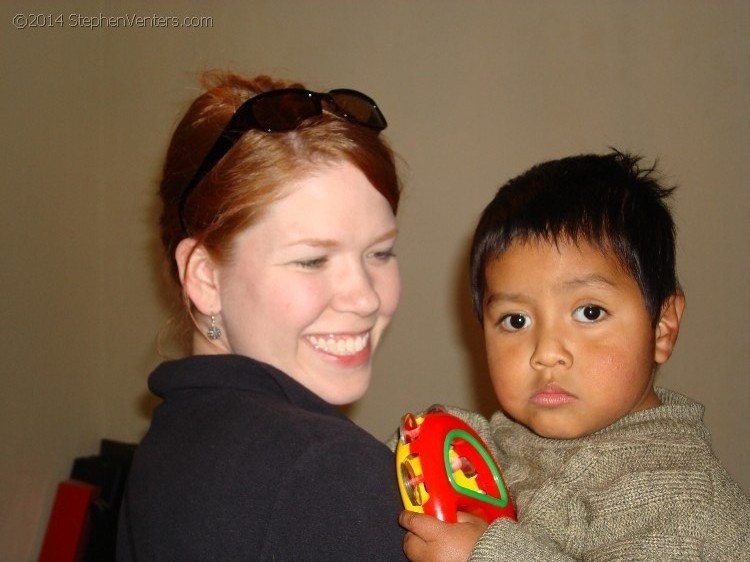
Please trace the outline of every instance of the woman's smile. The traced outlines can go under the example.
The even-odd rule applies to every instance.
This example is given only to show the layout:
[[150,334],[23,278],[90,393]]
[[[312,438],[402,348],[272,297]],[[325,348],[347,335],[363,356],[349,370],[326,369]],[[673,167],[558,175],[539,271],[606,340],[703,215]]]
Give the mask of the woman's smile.
[[337,356],[349,356],[360,355],[363,351],[369,351],[370,332],[357,335],[339,335],[335,334],[306,336],[307,340],[311,343],[314,348],[325,353]]

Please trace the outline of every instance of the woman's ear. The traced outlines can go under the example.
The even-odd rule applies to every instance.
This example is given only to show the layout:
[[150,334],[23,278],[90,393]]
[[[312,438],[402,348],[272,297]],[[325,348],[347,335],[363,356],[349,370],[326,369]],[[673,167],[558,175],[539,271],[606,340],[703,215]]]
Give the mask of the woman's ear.
[[221,312],[221,301],[219,289],[217,266],[206,249],[191,238],[186,238],[179,243],[175,251],[175,256],[183,291],[198,312],[206,316],[217,315]]
[[655,330],[655,350],[654,361],[658,364],[663,364],[669,359],[675,347],[679,331],[680,322],[685,306],[685,298],[683,292],[679,292],[670,297],[664,305]]

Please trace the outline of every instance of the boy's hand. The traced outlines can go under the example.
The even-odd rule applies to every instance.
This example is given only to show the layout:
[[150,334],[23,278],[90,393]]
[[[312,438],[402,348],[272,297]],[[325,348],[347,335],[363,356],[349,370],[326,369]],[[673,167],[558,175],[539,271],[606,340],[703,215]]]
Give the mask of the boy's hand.
[[431,516],[412,512],[404,510],[400,515],[399,522],[408,532],[405,536],[403,544],[404,553],[413,562],[466,562],[476,542],[488,526],[487,522],[481,518],[461,512],[458,513],[458,523],[445,523]]

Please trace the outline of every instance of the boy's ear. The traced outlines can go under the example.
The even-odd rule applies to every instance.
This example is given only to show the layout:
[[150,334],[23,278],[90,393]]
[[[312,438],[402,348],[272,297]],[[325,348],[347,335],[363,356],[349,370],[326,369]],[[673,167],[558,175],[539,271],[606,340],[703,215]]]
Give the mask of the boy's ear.
[[205,247],[199,244],[192,238],[186,238],[179,243],[175,251],[175,257],[184,294],[187,296],[197,311],[205,316],[218,315],[221,311],[221,300],[219,290],[218,274],[217,267]]
[[683,293],[679,292],[668,299],[663,308],[655,330],[655,350],[654,361],[658,364],[663,364],[669,359],[674,349],[677,340],[681,318],[685,307],[685,298]]

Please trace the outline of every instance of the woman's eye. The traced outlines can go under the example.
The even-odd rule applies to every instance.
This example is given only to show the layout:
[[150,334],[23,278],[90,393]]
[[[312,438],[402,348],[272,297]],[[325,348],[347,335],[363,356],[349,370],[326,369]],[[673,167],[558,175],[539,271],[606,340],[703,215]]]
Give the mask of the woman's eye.
[[385,262],[395,257],[395,253],[394,253],[393,249],[387,249],[389,250],[377,251],[370,254],[375,260]]
[[526,314],[514,313],[503,316],[500,320],[499,325],[506,330],[511,331],[517,331],[527,327],[531,324],[531,320]]
[[573,315],[575,319],[581,322],[590,323],[596,322],[601,320],[608,314],[602,307],[594,305],[586,305],[577,308],[574,312]]
[[300,260],[293,263],[305,269],[319,269],[327,262],[327,258],[323,257],[318,257],[320,258],[316,258],[305,260]]

